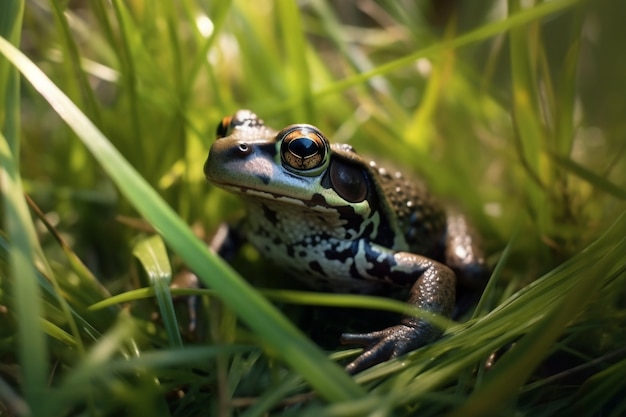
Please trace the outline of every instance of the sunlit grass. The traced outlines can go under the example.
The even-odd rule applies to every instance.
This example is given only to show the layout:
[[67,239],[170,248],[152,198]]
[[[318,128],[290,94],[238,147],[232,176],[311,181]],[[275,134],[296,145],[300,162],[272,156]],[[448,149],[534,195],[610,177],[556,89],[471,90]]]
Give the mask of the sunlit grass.
[[[624,373],[626,248],[624,112],[626,108],[625,59],[620,52],[624,29],[617,18],[625,7],[573,0],[542,2],[461,2],[449,9],[417,2],[360,2],[361,10],[328,2],[257,1],[179,2],[98,0],[68,5],[55,1],[34,0],[25,4],[14,0],[0,2],[0,34],[25,52],[26,58],[0,39],[0,100],[3,220],[0,239],[0,415],[265,415],[440,415],[533,414],[620,415],[626,410]],[[317,125],[332,139],[422,175],[438,196],[466,211],[482,235],[495,272],[475,314],[465,322],[449,326],[445,336],[433,344],[350,378],[328,360],[346,360],[355,350],[324,352],[295,327],[328,329],[330,323],[308,313],[326,305],[400,311],[403,303],[352,296],[305,293],[268,282],[276,273],[248,247],[235,263],[243,278],[209,254],[194,234],[205,238],[224,220],[235,221],[242,212],[238,200],[208,185],[201,170],[218,121],[239,108],[250,108],[274,128],[301,121]],[[167,287],[183,263],[198,273],[209,289],[179,290]],[[185,293],[201,294],[197,332],[189,332],[187,307],[169,296]],[[501,358],[487,371],[483,362],[497,350]],[[273,287],[256,292],[244,279]],[[23,191],[33,199],[30,218]],[[18,85],[17,69],[25,76]]]

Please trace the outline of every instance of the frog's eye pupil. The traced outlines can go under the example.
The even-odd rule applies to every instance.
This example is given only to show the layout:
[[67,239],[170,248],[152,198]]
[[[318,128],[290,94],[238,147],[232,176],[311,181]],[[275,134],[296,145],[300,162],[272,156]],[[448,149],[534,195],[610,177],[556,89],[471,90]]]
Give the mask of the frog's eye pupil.
[[321,167],[325,163],[327,155],[328,142],[322,134],[314,127],[307,125],[292,125],[279,133],[277,137],[281,142],[281,159],[285,167],[288,169],[299,171],[309,171]]
[[312,156],[319,152],[319,145],[312,140],[306,137],[301,137],[293,140],[288,143],[288,150],[292,153],[304,159]]

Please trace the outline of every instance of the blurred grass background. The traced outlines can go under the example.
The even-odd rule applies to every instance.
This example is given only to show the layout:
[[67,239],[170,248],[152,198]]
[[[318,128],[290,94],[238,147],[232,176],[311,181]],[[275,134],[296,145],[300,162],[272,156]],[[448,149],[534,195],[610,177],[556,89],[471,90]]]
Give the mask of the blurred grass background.
[[[274,336],[274,321],[265,328],[238,325],[235,317],[267,313],[250,311],[246,293],[203,297],[199,333],[188,333],[185,306],[171,306],[167,284],[188,252],[177,233],[145,213],[160,204],[154,197],[138,198],[114,175],[90,144],[95,135],[67,127],[81,115],[58,116],[29,81],[18,85],[12,65],[0,56],[3,222],[0,238],[0,412],[10,415],[264,415],[268,410],[275,415],[543,415],[623,415],[626,411],[624,372],[626,366],[625,237],[626,57],[623,53],[625,3],[614,1],[361,1],[357,2],[225,1],[7,1],[0,4],[0,31],[44,72],[183,220],[201,235],[210,234],[220,222],[242,215],[237,199],[206,184],[201,169],[218,121],[240,108],[250,108],[276,129],[296,121],[316,124],[335,142],[348,142],[362,153],[376,155],[423,176],[436,194],[465,210],[482,233],[495,274],[473,318],[449,329],[447,336],[432,345],[357,376],[360,389],[343,380],[316,375],[315,368],[333,370],[311,359],[312,365],[295,366],[280,348],[290,343]],[[356,305],[354,298],[309,297],[300,293],[283,293],[279,307],[289,309],[296,303]],[[248,248],[237,266],[247,279],[266,283],[265,267]],[[482,365],[493,351],[516,342],[488,372]],[[138,220],[143,215],[160,232],[172,253]],[[22,187],[43,214],[23,211]],[[97,309],[89,307],[118,293],[124,303]],[[320,389],[333,381],[345,389]],[[231,281],[214,273],[208,279]],[[296,323],[305,328],[324,324]]]

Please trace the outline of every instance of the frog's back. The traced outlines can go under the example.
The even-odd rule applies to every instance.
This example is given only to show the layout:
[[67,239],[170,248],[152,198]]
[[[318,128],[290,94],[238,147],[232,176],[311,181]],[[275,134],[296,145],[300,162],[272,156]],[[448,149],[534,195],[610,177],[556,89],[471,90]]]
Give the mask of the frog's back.
[[397,250],[408,250],[413,253],[417,253],[436,258],[440,258],[442,253],[442,243],[445,238],[446,230],[446,213],[442,206],[431,196],[423,182],[414,176],[370,162],[373,174],[377,176],[382,193],[387,198],[386,204],[396,222],[396,230],[403,235],[406,242],[407,248],[393,248]]

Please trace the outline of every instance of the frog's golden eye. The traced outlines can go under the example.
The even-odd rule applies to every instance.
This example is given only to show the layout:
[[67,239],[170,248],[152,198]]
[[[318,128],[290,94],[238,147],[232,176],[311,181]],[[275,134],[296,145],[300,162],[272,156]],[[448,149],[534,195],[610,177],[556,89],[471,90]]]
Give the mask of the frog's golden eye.
[[231,135],[236,128],[260,128],[264,126],[264,122],[256,114],[249,110],[239,110],[231,116],[224,117],[217,127],[216,132],[216,138],[219,139]]
[[307,171],[312,170],[321,166],[325,163],[328,150],[328,142],[321,132],[312,126],[308,125],[294,125],[284,129],[278,135],[278,139],[281,140],[281,158],[283,162],[288,168],[300,171]]

